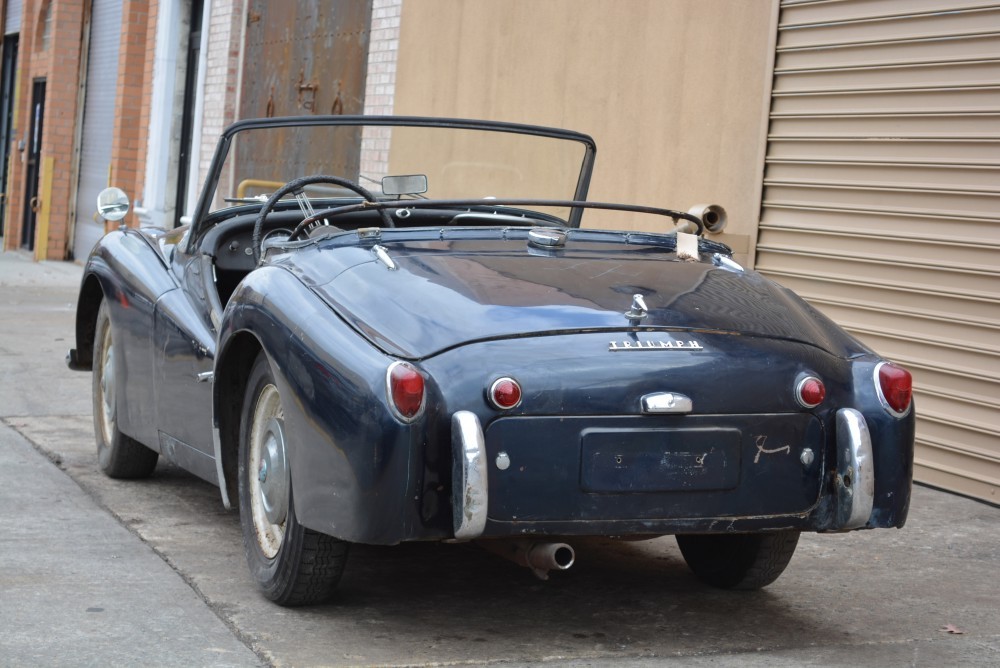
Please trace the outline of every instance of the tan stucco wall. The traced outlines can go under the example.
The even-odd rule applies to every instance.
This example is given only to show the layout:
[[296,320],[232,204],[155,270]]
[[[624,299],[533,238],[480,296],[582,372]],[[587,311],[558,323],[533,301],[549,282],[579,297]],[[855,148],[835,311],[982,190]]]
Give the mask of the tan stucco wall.
[[699,202],[720,202],[731,214],[726,239],[745,262],[749,239],[756,237],[776,10],[773,0],[569,0],[480,2],[473,0],[411,0],[403,3],[396,80],[395,113],[483,118],[561,126],[591,134],[598,144],[597,165],[589,199],[632,202],[685,209]]

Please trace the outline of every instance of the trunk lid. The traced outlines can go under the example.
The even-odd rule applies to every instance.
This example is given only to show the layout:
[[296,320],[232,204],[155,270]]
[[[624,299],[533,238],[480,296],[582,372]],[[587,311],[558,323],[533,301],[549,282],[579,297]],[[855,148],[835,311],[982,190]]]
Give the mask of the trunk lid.
[[[396,268],[391,269],[368,248],[344,247],[297,255],[297,271],[316,293],[364,336],[390,354],[417,360],[473,341],[579,332],[606,331],[610,337],[629,331],[706,331],[791,340],[814,345],[834,354],[845,355],[845,337],[830,334],[836,327],[787,290],[753,272],[744,272],[704,252],[700,261],[679,261],[672,248],[635,244],[573,241],[560,251],[538,251],[521,240],[475,239],[399,241],[381,243]],[[642,319],[627,318],[635,294],[642,294],[648,311]]]

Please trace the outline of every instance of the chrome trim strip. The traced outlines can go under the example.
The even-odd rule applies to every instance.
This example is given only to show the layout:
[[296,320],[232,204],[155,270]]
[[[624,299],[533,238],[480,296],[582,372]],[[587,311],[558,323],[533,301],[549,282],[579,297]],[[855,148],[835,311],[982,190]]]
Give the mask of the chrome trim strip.
[[474,413],[467,411],[458,411],[452,417],[453,485],[453,517],[455,540],[469,540],[481,536],[486,525],[488,504],[487,468],[485,441],[479,419]]
[[837,460],[837,476],[835,482],[837,498],[837,517],[839,528],[845,530],[863,527],[867,524],[874,505],[875,485],[874,463],[870,433],[866,421],[860,412],[851,408],[843,408],[837,411],[836,422]]
[[228,510],[232,510],[232,505],[228,495],[223,463],[221,440],[219,428],[213,425],[212,432],[213,444],[218,481],[219,486],[224,507]]
[[658,392],[645,395],[641,398],[642,413],[653,414],[669,414],[690,413],[693,409],[693,404],[691,399],[683,394],[664,392]]

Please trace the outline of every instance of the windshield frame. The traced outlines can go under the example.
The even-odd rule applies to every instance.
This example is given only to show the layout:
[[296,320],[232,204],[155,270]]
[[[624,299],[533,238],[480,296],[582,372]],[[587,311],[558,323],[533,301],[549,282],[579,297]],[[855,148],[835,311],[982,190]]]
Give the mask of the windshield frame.
[[[337,115],[333,116],[308,116],[250,119],[238,121],[227,127],[220,137],[193,215],[188,252],[193,252],[198,241],[211,226],[208,222],[211,199],[217,189],[222,169],[234,137],[241,132],[257,129],[303,126],[398,126],[440,128],[450,128],[530,135],[577,142],[583,144],[585,149],[573,199],[585,202],[591,180],[596,152],[596,143],[589,135],[569,130],[524,124],[494,121],[414,116],[383,116]],[[579,228],[582,209],[573,209],[568,220],[568,227]]]

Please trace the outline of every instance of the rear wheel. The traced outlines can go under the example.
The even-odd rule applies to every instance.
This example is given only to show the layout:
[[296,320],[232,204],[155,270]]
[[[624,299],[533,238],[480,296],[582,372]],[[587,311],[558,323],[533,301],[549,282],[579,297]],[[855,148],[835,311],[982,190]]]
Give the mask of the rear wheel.
[[704,582],[715,587],[744,590],[757,590],[774,582],[786,568],[795,550],[799,537],[799,531],[783,531],[774,533],[740,534],[677,535],[676,539],[685,561],[698,578]]
[[93,386],[93,414],[99,466],[106,475],[113,478],[141,478],[150,476],[157,465],[158,453],[146,447],[118,430],[117,411],[117,383],[115,346],[107,302],[102,300],[98,313],[95,335],[92,382]]
[[238,476],[241,525],[245,550],[250,571],[266,597],[281,605],[291,606],[319,603],[331,598],[343,572],[349,545],[345,542],[301,526],[296,520],[293,501],[291,476],[285,447],[284,416],[281,399],[266,357],[262,352],[257,358],[251,371],[243,405],[240,433],[239,471]]

